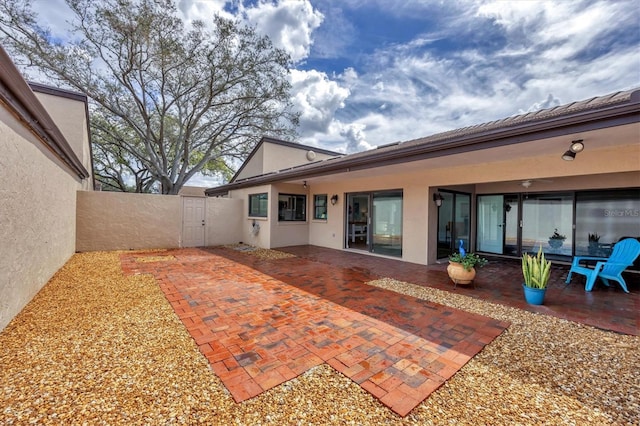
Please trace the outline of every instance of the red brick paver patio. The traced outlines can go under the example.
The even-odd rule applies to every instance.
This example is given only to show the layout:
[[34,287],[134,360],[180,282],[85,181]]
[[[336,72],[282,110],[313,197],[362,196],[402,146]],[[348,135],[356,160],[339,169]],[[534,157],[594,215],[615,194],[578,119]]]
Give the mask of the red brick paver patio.
[[585,277],[575,273],[569,286],[564,283],[570,266],[552,261],[552,270],[544,305],[536,306],[527,304],[523,298],[521,265],[519,260],[492,258],[487,266],[479,270],[475,280],[475,286],[457,286],[455,290],[446,272],[447,264],[421,265],[404,262],[398,260],[313,246],[305,245],[280,248],[278,250],[326,264],[328,268],[341,268],[357,265],[371,275],[381,277],[390,277],[422,286],[448,291],[474,298],[517,308],[533,312],[557,317],[624,334],[640,335],[640,273],[627,272],[624,274],[630,293],[625,293],[615,281],[609,288],[598,282],[591,292],[585,292]]
[[157,262],[137,262],[139,258],[159,255],[159,253],[135,253],[121,255],[124,273],[150,273],[157,279],[160,287],[214,370],[237,402],[253,397],[303,373],[312,367],[325,362],[360,385],[396,413],[404,416],[449,378],[507,327],[507,323],[391,292],[365,284],[381,276],[356,266],[332,266],[302,257],[266,261],[228,248],[170,250],[160,255],[175,257]]

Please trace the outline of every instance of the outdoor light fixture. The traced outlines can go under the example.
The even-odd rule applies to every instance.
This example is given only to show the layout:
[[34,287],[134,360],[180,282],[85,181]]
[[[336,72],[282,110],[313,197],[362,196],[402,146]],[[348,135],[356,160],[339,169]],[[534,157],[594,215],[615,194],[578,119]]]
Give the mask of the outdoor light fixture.
[[338,201],[338,195],[336,194],[334,194],[330,199],[332,205],[335,205]]
[[584,150],[584,146],[582,138],[571,142],[570,149],[567,151],[562,155],[562,159],[566,161],[573,161],[575,158],[577,153],[581,152]]
[[584,150],[584,146],[582,138],[578,140],[575,140],[571,142],[570,151],[576,153],[578,153]]
[[433,194],[433,199],[437,207],[441,207],[444,197],[438,192],[437,192]]
[[303,188],[307,189],[308,188],[306,179],[304,182],[303,180]]

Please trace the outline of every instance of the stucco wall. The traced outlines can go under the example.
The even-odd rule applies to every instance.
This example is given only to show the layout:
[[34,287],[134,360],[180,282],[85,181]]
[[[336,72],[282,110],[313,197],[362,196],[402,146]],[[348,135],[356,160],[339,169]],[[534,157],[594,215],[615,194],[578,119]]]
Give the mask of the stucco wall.
[[[35,91],[36,96],[45,108],[62,133],[72,149],[87,171],[92,172],[91,152],[89,142],[88,120],[85,103],[74,99],[42,93]],[[91,180],[87,178],[84,182],[83,189],[92,189]]]
[[[182,196],[177,196],[107,192],[93,192],[79,191],[78,195],[77,224],[77,251],[85,251],[131,249],[172,248],[180,247],[182,239]],[[205,243],[210,246],[237,243],[242,240],[243,225],[246,221],[246,213],[243,209],[244,203],[239,199],[217,198],[206,198],[205,213]]]
[[[305,245],[309,243],[309,220],[313,217],[312,207],[310,207],[310,202],[312,205],[312,197],[302,185],[288,184],[272,185],[272,197],[273,201],[270,206],[270,215],[273,219],[271,222],[271,236],[270,247],[274,248],[295,245]],[[282,222],[278,221],[278,197],[280,193],[286,194],[307,195],[307,209],[306,213],[307,221],[303,222]]]
[[207,198],[206,203],[206,236],[205,241],[208,246],[239,243],[242,239],[243,226],[246,222],[246,213],[244,210],[244,203],[241,199],[218,198]]
[[165,248],[175,248],[180,246],[182,205],[180,196],[106,192],[95,192],[79,191],[78,196],[77,223],[77,237],[76,250],[83,251],[129,249]]
[[264,173],[263,169],[264,165],[264,144],[259,146],[253,154],[253,155],[240,172],[236,177],[237,180],[239,180],[250,177],[260,175]]
[[313,151],[313,148],[305,147],[298,148],[275,144],[265,143],[264,147],[263,162],[263,173],[266,173],[291,167],[330,158],[333,156],[314,151],[316,157],[312,160],[307,159],[307,154],[309,150]]
[[82,182],[46,150],[33,134],[4,109],[0,108],[0,195],[0,330],[4,329],[11,319],[23,308],[75,251],[75,225],[76,191],[82,187]]
[[[273,191],[270,185],[265,185],[257,187],[232,191],[230,194],[230,198],[238,200],[242,203],[240,216],[241,228],[239,235],[241,242],[263,248],[270,248],[271,240],[271,232],[269,220],[277,220],[277,209],[274,217],[273,208],[274,198]],[[253,217],[249,217],[248,212],[248,195],[253,194],[266,193],[268,193],[268,205],[269,213],[267,218]],[[259,227],[257,234],[253,232],[253,225],[254,221]]]
[[[527,192],[520,184],[521,180],[541,178],[544,182],[534,181],[531,191],[549,191],[636,187],[640,186],[640,144],[634,143],[613,148],[607,147],[599,148],[592,146],[572,162],[561,161],[559,155],[539,156],[451,167],[445,159],[440,159],[419,170],[409,169],[405,172],[387,167],[334,176],[317,181],[308,179],[310,187],[309,198],[313,199],[313,194],[339,194],[339,204],[328,207],[328,217],[326,221],[309,221],[309,244],[338,249],[344,248],[344,223],[345,193],[391,189],[403,189],[403,260],[421,264],[434,262],[436,258],[436,248],[434,244],[429,245],[429,236],[437,230],[437,209],[432,200],[432,194],[438,187],[470,193],[474,201],[476,193]],[[472,220],[475,224],[475,200],[472,204]]]

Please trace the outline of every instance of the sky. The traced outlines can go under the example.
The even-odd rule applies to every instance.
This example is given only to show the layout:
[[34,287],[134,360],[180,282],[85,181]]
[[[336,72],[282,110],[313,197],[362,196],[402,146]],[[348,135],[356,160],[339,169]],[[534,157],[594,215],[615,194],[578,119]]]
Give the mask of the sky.
[[[293,62],[290,72],[293,104],[301,116],[297,142],[342,153],[359,152],[389,143],[414,139],[445,131],[492,121],[527,112],[590,98],[640,86],[640,9],[634,0],[624,1],[560,0],[556,1],[426,0],[174,0],[183,19],[210,22],[214,12],[237,18],[253,26],[290,54]],[[63,0],[34,0],[35,8],[53,29],[63,28],[70,15]],[[206,185],[206,181],[191,182]]]

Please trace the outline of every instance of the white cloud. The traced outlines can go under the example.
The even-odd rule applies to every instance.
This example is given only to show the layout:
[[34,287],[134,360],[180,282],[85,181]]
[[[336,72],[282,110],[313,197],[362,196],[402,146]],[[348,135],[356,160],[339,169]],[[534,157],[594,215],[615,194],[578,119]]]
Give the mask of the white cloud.
[[361,123],[351,123],[353,124],[344,125],[340,133],[340,135],[346,138],[348,142],[347,145],[346,152],[350,153],[367,150],[368,150],[374,147],[366,141],[366,135],[364,131],[367,126]]
[[344,106],[344,102],[350,94],[350,89],[341,86],[338,82],[330,80],[325,73],[314,71],[303,71],[291,69],[292,98],[295,108],[301,113],[299,133],[304,136],[313,133],[320,133],[328,131],[336,111]]
[[[369,146],[422,137],[448,130],[487,122],[531,110],[549,107],[637,86],[640,63],[637,46],[625,47],[614,45],[619,39],[613,32],[625,27],[630,29],[637,27],[638,12],[630,13],[630,2],[598,2],[580,1],[546,2],[468,2],[455,6],[465,10],[454,19],[428,33],[418,35],[407,43],[381,47],[364,61],[365,67],[358,68],[358,82],[349,86],[351,94],[344,102],[344,107],[336,110],[332,123],[341,123],[342,150],[351,151],[361,135]],[[430,46],[435,41],[451,42],[467,36],[478,38],[472,43],[461,43],[463,48],[444,50]],[[323,138],[336,149],[339,145],[334,133],[316,136],[321,144]],[[494,19],[495,25],[487,30],[488,18]],[[480,37],[488,35],[494,38],[485,40]]]
[[214,14],[219,14],[230,19],[233,16],[224,11],[224,7],[227,2],[224,0],[176,0],[177,8],[183,19],[188,22],[191,21],[199,20],[207,24],[212,22]]
[[[586,0],[538,1],[462,0],[456,2],[425,0],[232,0],[175,0],[180,12],[188,20],[199,19],[207,23],[214,12],[224,13],[224,6],[235,8],[238,18],[256,26],[258,32],[269,36],[276,46],[286,49],[300,66],[306,60],[307,70],[292,70],[292,101],[301,114],[300,141],[312,145],[343,152],[366,149],[372,146],[421,137],[448,130],[495,120],[519,113],[636,87],[640,84],[640,57],[637,42],[639,13],[633,0],[611,2]],[[366,11],[374,9],[398,22],[397,17],[407,18],[414,24],[424,17],[424,31],[403,43],[380,45],[375,52],[368,51],[357,37]],[[33,0],[53,29],[66,28],[63,0]],[[331,72],[337,62],[342,72]],[[308,69],[315,64],[324,68]]]
[[312,7],[311,3],[307,0],[281,0],[277,3],[266,1],[261,1],[254,7],[243,9],[243,13],[249,23],[255,25],[259,33],[269,36],[275,46],[282,48],[287,51],[295,62],[301,61],[308,56],[313,42],[312,35],[313,31],[320,26],[323,20],[323,15]]

